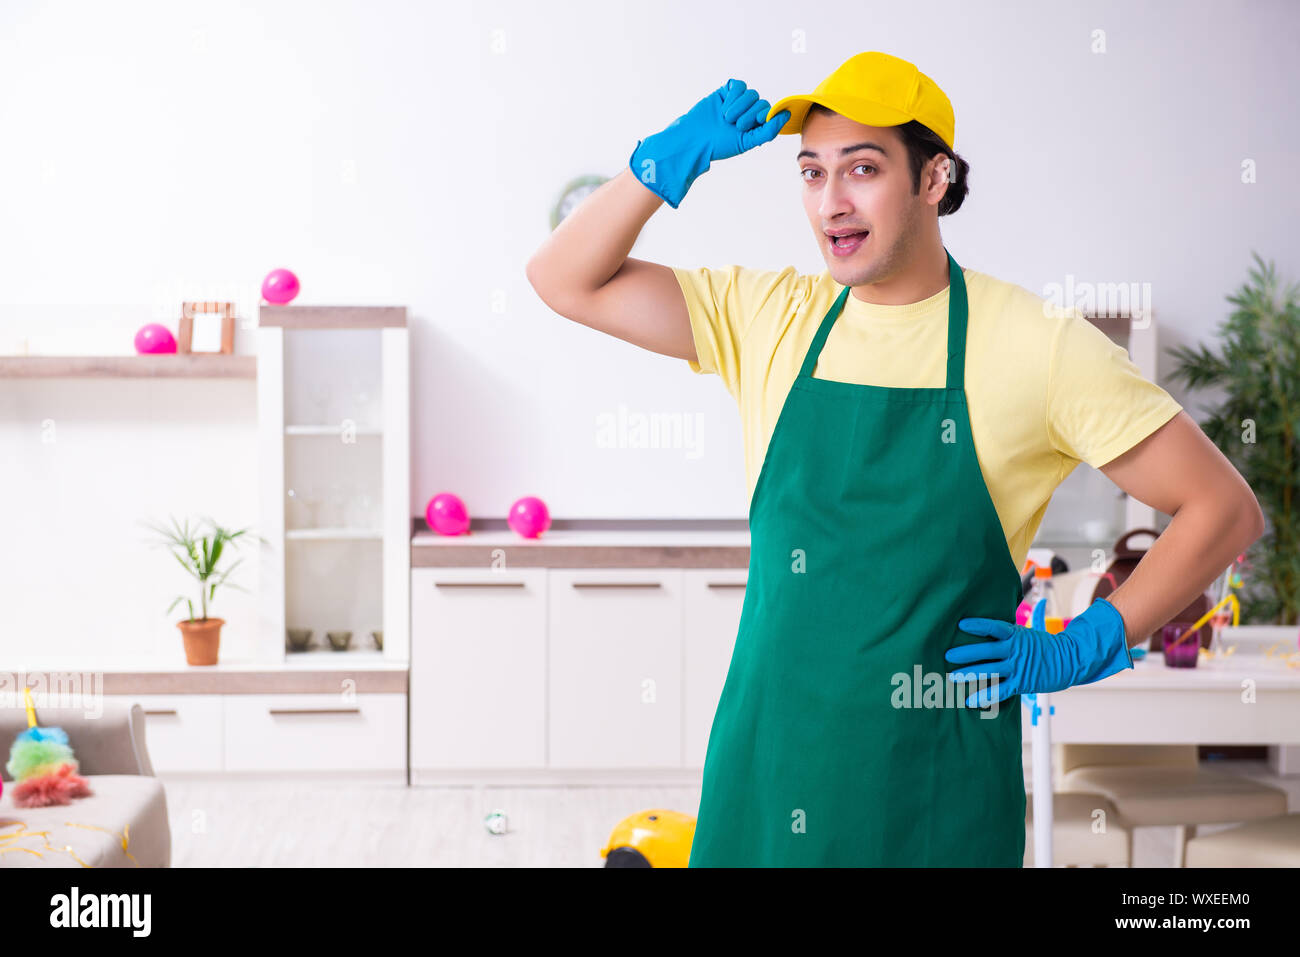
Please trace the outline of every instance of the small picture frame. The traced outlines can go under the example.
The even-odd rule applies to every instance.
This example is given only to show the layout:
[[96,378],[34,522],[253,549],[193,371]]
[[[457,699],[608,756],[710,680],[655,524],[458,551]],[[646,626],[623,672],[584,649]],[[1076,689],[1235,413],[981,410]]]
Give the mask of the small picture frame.
[[185,301],[182,305],[182,316],[180,320],[177,347],[178,353],[233,354],[235,317],[235,304],[231,302],[197,302]]

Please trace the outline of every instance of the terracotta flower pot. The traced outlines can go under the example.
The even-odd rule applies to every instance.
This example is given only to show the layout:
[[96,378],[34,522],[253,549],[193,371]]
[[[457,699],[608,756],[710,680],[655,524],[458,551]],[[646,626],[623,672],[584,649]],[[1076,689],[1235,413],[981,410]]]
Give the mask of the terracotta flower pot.
[[184,620],[177,623],[182,633],[187,662],[191,665],[217,665],[220,631],[225,619],[214,617],[210,617],[206,619]]

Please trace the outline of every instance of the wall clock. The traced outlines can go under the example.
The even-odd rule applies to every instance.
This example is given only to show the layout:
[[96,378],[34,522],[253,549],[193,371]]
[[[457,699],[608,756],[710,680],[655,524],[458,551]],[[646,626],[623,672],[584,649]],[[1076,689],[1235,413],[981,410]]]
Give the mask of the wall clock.
[[563,189],[556,203],[551,212],[550,222],[553,231],[562,220],[588,196],[603,184],[608,181],[608,177],[596,175],[589,175],[579,177],[569,182]]

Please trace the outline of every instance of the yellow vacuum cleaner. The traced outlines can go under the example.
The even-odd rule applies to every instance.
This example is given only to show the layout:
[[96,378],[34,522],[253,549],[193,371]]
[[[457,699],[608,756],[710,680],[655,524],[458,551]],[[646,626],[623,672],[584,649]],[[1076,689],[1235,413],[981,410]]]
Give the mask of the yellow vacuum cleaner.
[[687,867],[696,824],[695,817],[671,810],[654,809],[637,813],[626,818],[615,827],[606,846],[600,852],[606,867]]

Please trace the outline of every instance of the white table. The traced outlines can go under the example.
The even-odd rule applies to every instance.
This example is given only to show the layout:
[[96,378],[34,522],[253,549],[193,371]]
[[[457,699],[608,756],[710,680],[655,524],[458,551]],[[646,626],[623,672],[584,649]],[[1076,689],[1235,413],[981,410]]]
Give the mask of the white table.
[[1300,744],[1300,668],[1290,667],[1280,655],[1270,656],[1239,648],[1233,655],[1201,660],[1195,668],[1172,668],[1165,665],[1162,653],[1148,654],[1129,669],[1092,684],[1077,686],[1049,695],[1035,696],[1040,710],[1037,728],[1032,724],[1030,702],[1022,704],[1023,734],[1032,738],[1035,867],[1051,866],[1052,801],[1051,742],[1103,744],[1224,744],[1281,745]]

